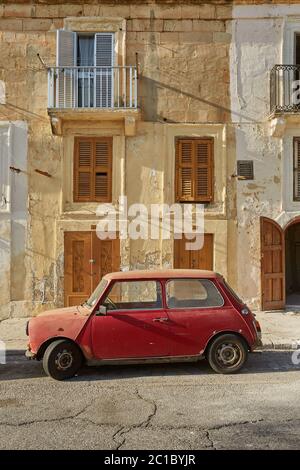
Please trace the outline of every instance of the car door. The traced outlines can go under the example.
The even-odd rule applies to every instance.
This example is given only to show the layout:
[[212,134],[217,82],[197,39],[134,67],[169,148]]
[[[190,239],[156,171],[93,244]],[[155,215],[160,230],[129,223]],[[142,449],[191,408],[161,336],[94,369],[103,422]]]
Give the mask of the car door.
[[212,335],[214,331],[219,331],[226,328],[228,321],[228,309],[233,308],[224,306],[224,299],[217,287],[212,280],[206,279],[173,279],[166,282],[166,313],[169,317],[169,321],[171,345],[171,356],[191,356],[198,355],[204,349],[207,342]]
[[92,320],[92,345],[94,358],[101,359],[116,359],[158,357],[169,356],[171,346],[168,316],[163,308],[162,299],[162,291],[160,282],[152,280],[144,281],[116,281],[103,304],[107,309],[106,315],[95,315]]

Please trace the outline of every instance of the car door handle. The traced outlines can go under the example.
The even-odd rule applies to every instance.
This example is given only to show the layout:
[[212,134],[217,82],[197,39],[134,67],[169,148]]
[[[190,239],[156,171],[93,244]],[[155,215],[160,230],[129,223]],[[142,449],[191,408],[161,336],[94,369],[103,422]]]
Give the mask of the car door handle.
[[160,318],[155,318],[154,317],[153,322],[159,322],[163,323],[164,322],[168,322],[169,320],[169,318],[167,317],[162,317]]

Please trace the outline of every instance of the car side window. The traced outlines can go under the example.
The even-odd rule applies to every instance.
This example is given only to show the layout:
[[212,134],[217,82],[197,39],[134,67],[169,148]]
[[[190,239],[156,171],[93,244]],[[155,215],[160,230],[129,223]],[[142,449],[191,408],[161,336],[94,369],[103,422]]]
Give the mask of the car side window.
[[103,304],[109,310],[141,310],[162,308],[162,291],[160,282],[152,280],[148,281],[149,280],[141,281],[118,281],[114,283]]
[[224,299],[213,282],[207,279],[176,279],[170,280],[166,283],[166,299],[168,308],[194,308],[217,307],[221,307],[224,303]]

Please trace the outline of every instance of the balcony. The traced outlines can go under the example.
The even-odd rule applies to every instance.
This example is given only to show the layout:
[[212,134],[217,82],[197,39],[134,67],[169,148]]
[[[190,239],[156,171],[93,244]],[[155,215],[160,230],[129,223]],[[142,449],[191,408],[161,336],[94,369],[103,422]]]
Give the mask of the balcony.
[[51,119],[53,133],[59,135],[63,133],[64,124],[68,121],[82,121],[124,120],[125,130],[125,135],[135,135],[135,123],[139,116],[137,97],[137,69],[133,66],[103,67],[65,66],[63,67],[52,67],[48,69],[48,113]]
[[270,118],[271,122],[270,131],[271,135],[275,137],[282,137],[287,127],[300,124],[300,65],[275,65],[270,73]]
[[300,65],[275,65],[271,71],[270,76],[270,110],[272,115],[276,114],[291,113],[300,113]]

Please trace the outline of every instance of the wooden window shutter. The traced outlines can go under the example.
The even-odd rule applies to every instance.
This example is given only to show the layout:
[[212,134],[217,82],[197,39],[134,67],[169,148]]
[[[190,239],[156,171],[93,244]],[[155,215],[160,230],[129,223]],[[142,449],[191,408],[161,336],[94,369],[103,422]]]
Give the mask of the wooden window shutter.
[[92,192],[92,179],[93,157],[93,144],[92,139],[76,139],[75,144],[75,156],[74,179],[74,200],[79,201],[86,202],[91,200]]
[[194,140],[195,150],[195,181],[195,200],[203,202],[210,202],[212,199],[213,188],[212,161],[212,140]]
[[113,107],[113,94],[114,96],[113,87],[113,76],[114,56],[114,33],[97,33],[95,36],[95,60],[94,62],[96,67],[103,67],[96,69],[95,80],[95,91],[96,107]]
[[72,66],[76,66],[76,46],[77,34],[71,31],[63,30],[57,30],[57,42],[56,46],[57,50],[56,59],[56,63],[57,67]]
[[293,183],[294,189],[293,191],[294,195],[294,200],[296,201],[300,201],[300,138],[295,138],[294,141],[294,162],[293,175],[294,185]]
[[213,139],[177,139],[176,144],[176,200],[183,202],[211,202],[213,199]]
[[76,138],[75,143],[74,174],[74,202],[107,202],[111,201],[112,182],[112,138]]
[[[57,48],[56,63],[57,67],[71,67],[76,65],[76,52],[77,35],[75,32],[63,30],[57,30]],[[56,71],[57,75],[57,88],[56,92],[57,94],[58,107],[66,108],[75,106],[75,94],[74,92],[76,84],[71,69],[65,68],[67,69],[59,69]]]
[[95,33],[95,66],[102,67],[113,67],[114,63],[114,33]]
[[95,185],[94,189],[95,193],[95,201],[104,202],[109,202],[111,199],[112,173],[112,139],[95,140],[95,159],[94,163],[95,167],[94,179]]
[[180,200],[189,200],[193,199],[193,194],[194,190],[193,185],[193,148],[192,141],[180,140],[178,143],[178,193]]

